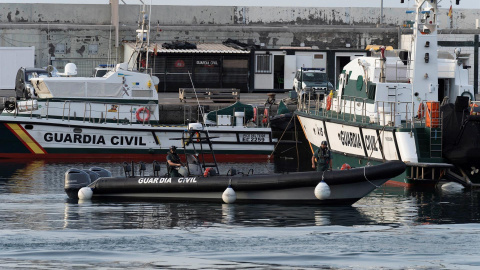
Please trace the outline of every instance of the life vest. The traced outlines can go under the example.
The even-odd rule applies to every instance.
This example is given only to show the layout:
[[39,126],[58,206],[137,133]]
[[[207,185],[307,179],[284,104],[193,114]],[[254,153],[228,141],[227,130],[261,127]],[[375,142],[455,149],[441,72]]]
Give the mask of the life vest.
[[209,167],[205,169],[204,174],[203,176],[206,177],[208,177],[210,173],[210,170],[213,168]]
[[418,109],[417,114],[417,118],[420,119],[424,118],[425,114],[425,108],[424,103],[420,103]]

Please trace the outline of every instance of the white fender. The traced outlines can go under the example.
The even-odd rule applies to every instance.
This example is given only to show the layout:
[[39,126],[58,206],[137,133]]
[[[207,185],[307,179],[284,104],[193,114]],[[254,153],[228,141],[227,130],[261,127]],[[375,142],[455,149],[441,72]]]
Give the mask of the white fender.
[[323,181],[321,181],[316,187],[314,191],[314,193],[317,199],[322,200],[328,199],[330,197],[331,193],[331,191],[328,185]]

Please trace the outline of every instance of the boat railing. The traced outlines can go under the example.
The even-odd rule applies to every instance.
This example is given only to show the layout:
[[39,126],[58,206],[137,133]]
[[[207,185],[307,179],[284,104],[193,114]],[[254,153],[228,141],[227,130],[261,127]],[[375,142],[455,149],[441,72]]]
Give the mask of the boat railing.
[[[332,100],[331,108],[327,111],[327,95],[321,100],[319,95],[313,100],[312,94],[307,92],[304,96],[299,97],[298,110],[309,114],[332,118],[340,119],[346,121],[360,122],[366,124],[376,124],[381,126],[385,126],[401,128],[409,128],[412,132],[415,127],[424,126],[427,124],[426,110],[421,117],[415,107],[412,101],[405,102],[395,101],[382,101],[368,102],[368,98],[353,96],[343,96],[335,105]],[[438,114],[428,116],[430,123],[435,122],[441,123],[441,116]],[[427,108],[427,103],[432,101],[428,101],[422,100],[420,108]],[[480,109],[480,101],[475,103]]]
[[[150,106],[155,104],[148,104],[151,105],[149,106],[146,104],[135,104],[123,105],[111,103],[97,102],[83,102],[83,122],[94,123],[97,118],[99,123],[105,123],[109,122],[109,115],[115,114],[110,119],[116,121],[117,125],[122,124],[120,116],[122,110],[121,109],[129,106],[128,112],[130,115],[130,125],[134,124],[133,123],[135,111],[134,107],[146,107],[149,111],[155,111],[158,109],[156,103],[153,109]],[[70,100],[65,100],[61,108],[56,108],[62,110],[62,121],[70,121],[72,108],[72,103],[77,103]],[[142,125],[149,124],[151,123],[151,119],[148,117],[148,113],[144,109],[141,116],[143,120],[141,121]],[[45,108],[46,112],[45,117],[47,120],[51,116],[48,111],[52,109],[51,101],[47,100],[45,104]],[[95,110],[94,105],[100,105],[105,108],[98,111],[98,108],[96,112],[101,114],[97,117],[92,115]],[[19,114],[17,106],[15,109],[15,115]],[[33,117],[33,111],[34,110],[30,111],[31,117]],[[113,105],[115,108],[114,110],[110,110]],[[74,118],[76,118],[76,112],[74,112]],[[128,121],[125,116],[125,122]],[[124,113],[128,111],[124,111]]]
[[66,120],[70,121],[70,114],[71,104],[70,100],[66,100],[65,102],[64,100],[63,108],[62,117],[62,121],[64,121],[65,115],[66,106],[68,103],[68,119]]
[[415,119],[415,113],[413,109],[413,102],[384,101],[376,101],[376,112],[374,115],[379,118],[371,120],[371,122],[374,122],[382,126],[387,126],[403,128],[410,128],[412,131],[418,121],[423,119]]
[[85,102],[84,105],[84,113],[83,122],[85,122],[87,113],[87,105],[89,106],[88,113],[89,111],[88,121],[90,124],[91,120],[91,103],[89,102]]
[[[367,102],[368,98],[359,97],[355,96],[346,96],[346,95],[342,97],[341,101],[343,116],[343,120],[353,121],[357,121],[357,116],[361,117],[360,121],[364,124],[367,120]],[[349,102],[348,109],[348,119],[344,119],[347,112],[347,102]],[[360,108],[360,114],[357,114],[358,109],[356,107],[357,104]],[[337,117],[338,119],[338,114]]]

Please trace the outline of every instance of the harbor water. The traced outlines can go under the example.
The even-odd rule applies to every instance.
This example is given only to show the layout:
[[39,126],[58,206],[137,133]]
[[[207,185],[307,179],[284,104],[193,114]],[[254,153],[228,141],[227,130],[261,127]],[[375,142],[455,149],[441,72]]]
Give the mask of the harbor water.
[[[122,173],[121,162],[101,163],[71,163],[36,161],[11,162],[2,161],[0,167],[0,269],[74,269],[78,268],[113,269],[349,269],[479,269],[478,244],[480,240],[480,203],[478,191],[464,191],[454,188],[439,188],[429,191],[409,190],[393,187],[382,187],[350,207],[329,207],[269,204],[241,204],[157,202],[78,202],[68,200],[63,190],[63,177],[66,170],[73,167],[82,169],[94,166],[105,167],[117,175]],[[267,162],[254,164],[221,164],[221,172],[226,171],[231,166],[246,172],[252,167],[256,173],[275,171],[285,168],[283,163]]]

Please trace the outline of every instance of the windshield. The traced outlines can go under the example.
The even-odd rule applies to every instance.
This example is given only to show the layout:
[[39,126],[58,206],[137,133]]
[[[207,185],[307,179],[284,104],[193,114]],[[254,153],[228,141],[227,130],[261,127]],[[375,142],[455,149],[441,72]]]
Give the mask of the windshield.
[[95,78],[96,77],[102,77],[110,70],[104,69],[100,70],[96,70]]
[[32,71],[30,72],[26,72],[25,74],[26,80],[24,81],[28,82],[33,78],[44,78],[48,77],[48,72],[46,71]]
[[327,81],[327,77],[326,73],[318,73],[304,72],[303,75],[303,81],[308,82],[322,82]]

